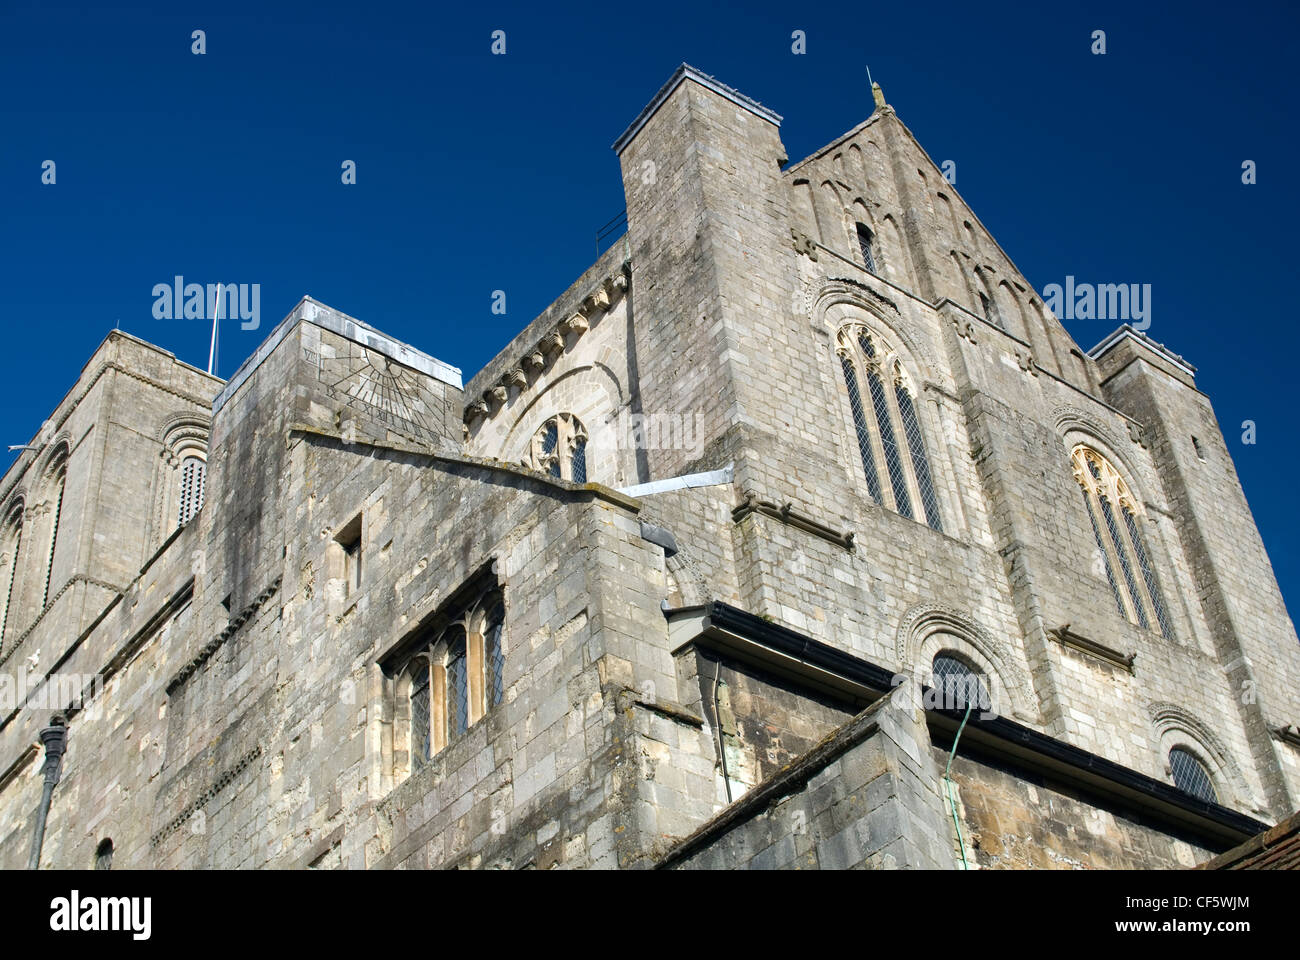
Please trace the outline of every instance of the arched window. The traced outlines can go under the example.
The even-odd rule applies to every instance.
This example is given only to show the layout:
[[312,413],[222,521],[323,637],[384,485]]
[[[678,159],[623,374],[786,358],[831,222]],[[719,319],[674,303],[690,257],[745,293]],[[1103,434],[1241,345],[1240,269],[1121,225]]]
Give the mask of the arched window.
[[999,328],[1005,330],[1006,326],[1004,320],[1001,316],[994,299],[994,294],[984,270],[977,267],[974,272],[982,288],[982,292],[978,292],[982,312],[985,319]]
[[1206,768],[1192,752],[1181,747],[1175,747],[1170,751],[1169,758],[1170,769],[1174,783],[1181,790],[1207,802],[1218,803],[1218,797],[1212,781]]
[[112,839],[106,838],[101,841],[96,850],[94,865],[94,870],[111,870],[114,848]]
[[504,640],[505,608],[500,590],[493,588],[456,613],[454,621],[436,630],[430,642],[419,646],[408,666],[410,711],[410,754],[416,768],[428,761],[504,700]]
[[20,500],[11,510],[7,519],[0,530],[0,605],[0,648],[9,636],[18,562],[21,546],[23,524],[24,506]]
[[169,418],[159,436],[160,443],[156,493],[151,526],[151,542],[156,547],[179,526],[184,526],[200,512],[206,497],[206,476],[210,423],[206,417],[190,411],[182,411]]
[[1075,477],[1082,489],[1085,507],[1107,580],[1121,615],[1145,629],[1156,629],[1171,640],[1174,635],[1157,576],[1139,528],[1140,505],[1116,469],[1100,453],[1081,443],[1073,448],[1071,458]]
[[940,704],[950,709],[960,709],[970,706],[986,711],[991,709],[991,699],[986,686],[975,671],[963,661],[948,653],[940,653],[933,659],[932,670],[933,687],[941,696]]
[[[922,519],[936,531],[943,530],[933,476],[916,407],[914,390],[900,360],[878,337],[863,327],[845,327],[839,332],[837,353],[840,358],[868,491],[875,502],[892,509],[904,517]],[[889,489],[883,487],[878,467],[882,462]],[[859,385],[864,382],[868,388],[865,398]],[[924,517],[916,517],[918,506]]]
[[579,483],[587,483],[587,469],[586,452],[588,436],[586,430],[578,419],[569,413],[562,413],[545,422],[538,430],[531,441],[528,455],[524,460],[524,465],[548,474],[553,477]]
[[181,467],[179,508],[178,517],[179,525],[184,526],[196,515],[203,506],[206,466],[205,460],[192,456],[184,460]]
[[866,270],[874,274],[877,272],[876,262],[873,253],[873,235],[867,226],[859,221],[856,225],[857,240]]
[[47,559],[44,575],[41,606],[42,611],[48,604],[61,515],[61,511],[66,483],[67,456],[66,449],[54,462],[49,472],[49,488],[52,494],[51,521]]

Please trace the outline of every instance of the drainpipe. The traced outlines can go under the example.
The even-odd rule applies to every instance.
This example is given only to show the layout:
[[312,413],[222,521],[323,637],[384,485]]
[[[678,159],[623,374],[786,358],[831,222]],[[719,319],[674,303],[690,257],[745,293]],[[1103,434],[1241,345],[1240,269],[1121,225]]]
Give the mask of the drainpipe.
[[37,815],[28,865],[29,870],[38,870],[46,823],[53,791],[60,779],[62,758],[67,745],[67,729],[65,716],[57,713],[50,718],[50,725],[40,731],[40,739],[45,748],[44,781],[42,796]]

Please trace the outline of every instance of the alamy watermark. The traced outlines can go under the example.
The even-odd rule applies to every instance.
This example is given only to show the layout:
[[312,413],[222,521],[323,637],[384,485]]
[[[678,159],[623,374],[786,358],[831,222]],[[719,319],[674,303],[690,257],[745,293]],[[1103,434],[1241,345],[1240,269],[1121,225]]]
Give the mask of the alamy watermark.
[[615,437],[617,446],[621,449],[662,450],[682,450],[697,458],[703,453],[705,432],[703,414],[661,413],[629,413],[626,409],[619,412]]
[[171,284],[159,283],[152,288],[154,319],[185,319],[189,320],[240,319],[242,330],[257,330],[260,325],[260,283],[238,283],[186,283],[183,276],[177,275]]
[[46,677],[30,674],[27,665],[19,664],[16,674],[0,673],[0,711],[8,712],[25,707],[37,709],[81,709],[87,699],[96,699],[103,691],[103,680],[101,676],[75,673],[52,673]]
[[1085,282],[1077,283],[1073,275],[1067,275],[1065,284],[1048,284],[1043,289],[1044,303],[1060,320],[1091,319],[1128,322],[1138,331],[1147,330],[1151,321],[1151,283],[1112,283],[1096,284]]

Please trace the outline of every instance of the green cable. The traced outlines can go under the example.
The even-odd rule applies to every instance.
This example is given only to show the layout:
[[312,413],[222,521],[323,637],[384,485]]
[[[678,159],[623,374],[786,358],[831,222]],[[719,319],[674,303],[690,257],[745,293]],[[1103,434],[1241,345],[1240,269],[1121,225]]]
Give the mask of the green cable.
[[974,705],[973,701],[968,706],[962,722],[958,730],[952,746],[943,778],[946,784],[946,793],[958,839],[960,852],[964,870],[968,870],[969,866],[965,852],[962,834],[958,819],[955,801],[952,794],[952,782],[949,775],[958,744],[963,731]]

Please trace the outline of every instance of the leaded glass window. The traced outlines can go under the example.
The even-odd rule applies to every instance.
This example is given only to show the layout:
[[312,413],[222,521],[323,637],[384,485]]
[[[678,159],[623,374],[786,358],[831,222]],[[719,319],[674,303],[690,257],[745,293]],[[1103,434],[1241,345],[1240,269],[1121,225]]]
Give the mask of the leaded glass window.
[[1114,546],[1133,609],[1141,626],[1145,629],[1149,628],[1149,623],[1131,565],[1127,549],[1119,530],[1109,499],[1105,496],[1099,496],[1099,502],[1104,520]]
[[487,708],[491,709],[502,701],[504,693],[504,652],[502,644],[502,638],[504,623],[504,606],[497,602],[489,615],[484,637],[487,678]]
[[911,503],[901,456],[896,442],[885,391],[879,375],[873,368],[868,371],[868,381],[878,428],[893,492],[896,512],[910,519],[912,515]]
[[588,434],[580,421],[570,413],[562,413],[545,422],[534,435],[530,445],[528,454],[523,461],[524,465],[547,474],[552,477],[578,483],[586,483],[588,474],[587,461]]
[[505,643],[505,606],[502,591],[493,581],[464,602],[441,612],[412,652],[406,670],[410,702],[410,747],[413,768],[428,762],[504,701]]
[[970,705],[985,711],[991,709],[991,700],[987,688],[976,673],[964,662],[951,655],[941,653],[934,658],[932,665],[933,686],[942,694],[942,704],[951,709],[959,709]]
[[585,437],[580,437],[575,440],[571,466],[571,480],[576,483],[587,483],[586,448],[587,441]]
[[[922,519],[937,532],[943,529],[938,493],[912,388],[901,360],[883,339],[860,325],[849,325],[838,333],[838,351],[868,491],[875,502],[909,519]],[[881,482],[878,465],[882,459],[889,483],[887,490]],[[864,380],[871,403],[866,403],[860,386]],[[919,503],[923,518],[915,513]]]
[[1106,576],[1121,616],[1126,616],[1126,611],[1116,583],[1109,555],[1101,538],[1100,532],[1092,499],[1084,489],[1084,499],[1096,545],[1101,557],[1104,567]]
[[468,671],[464,630],[457,630],[449,640],[448,644],[446,669],[447,679],[447,727],[449,736],[455,736],[467,731],[469,719],[468,686]]
[[847,356],[842,356],[841,361],[844,374],[864,472],[870,495],[876,503],[882,503],[882,494],[872,448],[872,441],[863,406],[854,365]]
[[[1140,504],[1118,472],[1099,452],[1081,443],[1072,450],[1072,463],[1076,480],[1081,486],[1094,536],[1104,561],[1106,575],[1122,616],[1145,629],[1157,629],[1165,637],[1174,638],[1171,619],[1160,588],[1158,576],[1142,535]],[[1120,579],[1116,578],[1115,569],[1120,571]]]
[[1175,785],[1181,790],[1207,802],[1218,803],[1218,798],[1211,779],[1207,771],[1200,761],[1189,751],[1180,747],[1175,747],[1170,751],[1169,758],[1170,767]]
[[903,424],[905,437],[911,453],[913,467],[927,522],[934,530],[942,531],[942,525],[923,437],[917,418],[915,407],[910,395],[900,380],[895,385],[895,394]]
[[430,665],[428,661],[422,658],[416,662],[412,672],[410,693],[412,762],[417,766],[429,761],[433,754],[433,740],[431,698]]
[[1132,510],[1126,507],[1122,512],[1125,522],[1152,605],[1163,636],[1173,637],[1173,631],[1166,612],[1163,599],[1155,572],[1150,562]]

